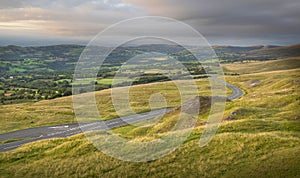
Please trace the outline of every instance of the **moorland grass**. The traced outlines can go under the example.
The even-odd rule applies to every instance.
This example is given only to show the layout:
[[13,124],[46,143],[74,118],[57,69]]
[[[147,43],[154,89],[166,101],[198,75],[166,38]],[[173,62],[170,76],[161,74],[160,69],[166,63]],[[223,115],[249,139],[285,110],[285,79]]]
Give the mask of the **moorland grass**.
[[[33,103],[26,103],[6,105],[0,105],[0,118],[1,122],[0,127],[0,133],[41,126],[64,124],[77,122],[72,107],[72,95],[67,97],[58,98],[50,100],[44,100]],[[181,102],[180,97],[180,93],[173,81],[168,82],[162,82],[140,85],[131,86],[129,95],[130,99],[130,105],[134,112],[138,113],[150,111],[149,99],[153,93],[161,93],[165,98],[167,103],[167,107],[174,107],[179,106]],[[103,120],[107,120],[119,117],[114,108],[111,98],[111,89],[106,89],[108,90],[96,91],[95,94],[97,102],[97,106]],[[197,84],[200,96],[206,96],[210,94],[209,83],[207,79],[201,79],[195,82]],[[115,92],[119,92],[117,88]]]
[[[203,122],[207,119],[208,111],[199,116],[199,122],[186,141],[182,145],[169,155],[160,159],[149,162],[141,163],[128,162],[119,160],[106,155],[99,151],[81,134],[62,139],[45,140],[27,144],[15,150],[0,153],[0,171],[2,177],[93,177],[142,177],[146,176],[153,177],[211,177],[300,177],[299,165],[300,161],[299,157],[300,151],[300,98],[299,94],[300,84],[300,69],[295,70],[286,70],[247,75],[234,76],[226,77],[227,81],[243,89],[246,93],[241,98],[227,103],[223,121],[217,133],[209,144],[203,147],[199,147],[199,139],[204,128]],[[170,116],[166,115],[160,122],[144,129],[131,126],[126,126],[112,130],[121,136],[131,139],[140,140],[146,140],[165,133],[169,129],[160,129],[169,125],[179,113],[173,112]],[[26,111],[35,110],[43,103],[36,103],[28,107]],[[67,98],[51,100],[62,108],[61,102]],[[207,87],[207,81],[200,80],[199,86]],[[177,99],[168,103],[175,107],[178,103]],[[171,88],[169,96],[175,96],[175,92]],[[143,92],[151,87],[145,85]],[[143,99],[138,100],[143,104]],[[142,106],[137,106],[138,110]]]
[[247,74],[254,73],[271,71],[282,70],[295,69],[300,67],[300,57],[289,57],[291,58],[286,58],[275,60],[262,61],[254,62],[237,62],[230,64],[223,64],[222,66],[224,70],[224,72],[230,73]]

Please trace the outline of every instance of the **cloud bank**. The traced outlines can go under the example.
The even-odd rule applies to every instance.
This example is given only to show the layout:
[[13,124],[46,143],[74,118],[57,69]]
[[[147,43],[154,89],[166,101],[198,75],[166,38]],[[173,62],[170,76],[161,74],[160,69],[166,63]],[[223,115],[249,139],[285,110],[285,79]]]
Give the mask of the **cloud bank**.
[[184,22],[192,26],[202,34],[213,44],[227,44],[240,45],[263,44],[290,44],[299,43],[300,37],[300,1],[296,0],[248,0],[244,1],[238,0],[191,0],[187,1],[177,0],[111,0],[105,0],[101,1],[89,0],[84,1],[78,0],[67,0],[63,1],[55,0],[2,0],[0,3],[0,36],[3,40],[2,43],[14,41],[30,39],[35,40],[43,39],[48,39],[64,41],[80,41],[84,42],[88,41],[95,35],[107,27],[121,20],[141,16],[150,15],[171,17]]

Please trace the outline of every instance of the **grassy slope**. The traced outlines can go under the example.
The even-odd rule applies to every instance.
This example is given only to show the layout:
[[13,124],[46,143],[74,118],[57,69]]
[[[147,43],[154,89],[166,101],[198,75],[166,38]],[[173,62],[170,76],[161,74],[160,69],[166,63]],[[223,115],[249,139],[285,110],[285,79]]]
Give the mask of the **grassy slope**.
[[247,133],[236,133],[230,132],[216,135],[213,140],[208,146],[201,148],[198,145],[198,139],[190,141],[183,145],[174,152],[168,156],[152,162],[146,163],[134,163],[121,161],[110,157],[98,151],[87,141],[83,135],[74,136],[70,138],[50,140],[30,144],[10,153],[1,153],[1,176],[6,177],[16,176],[21,177],[25,176],[28,177],[38,176],[47,177],[65,177],[69,176],[88,177],[94,176],[109,177],[121,177],[125,176],[132,177],[143,176],[164,177],[221,176],[234,177],[279,177],[277,176],[295,177],[299,176],[298,166],[300,162],[298,157],[300,148],[299,141],[299,136],[290,133],[280,132],[272,132],[255,134]]
[[300,57],[293,57],[289,58],[285,58],[280,60],[273,60],[261,62],[256,62],[242,63],[238,62],[231,64],[224,64],[223,67],[225,72],[230,72],[242,74],[247,74],[252,73],[263,72],[279,70],[284,70],[291,69],[300,68]]
[[[0,154],[0,172],[3,177],[18,176],[25,176],[29,177],[36,176],[50,177],[55,176],[83,176],[87,177],[96,176],[106,177],[111,176],[127,176],[180,177],[204,176],[209,177],[213,176],[236,177],[299,177],[300,173],[299,168],[300,160],[298,156],[300,152],[300,126],[299,109],[300,99],[299,94],[300,78],[300,69],[284,71],[227,77],[228,81],[243,88],[246,93],[241,99],[227,103],[224,119],[231,115],[230,120],[224,121],[213,140],[206,146],[201,148],[197,145],[204,126],[198,126],[186,142],[171,154],[163,158],[147,163],[134,163],[121,161],[110,157],[100,152],[89,143],[83,135],[79,135],[64,139],[57,139],[41,141],[25,145],[18,149]],[[150,129],[142,131],[139,129],[128,126],[114,130],[126,137],[151,137],[156,134],[155,126]],[[166,126],[170,123],[165,122]]]
[[[64,97],[51,100],[44,100],[39,102],[8,105],[0,105],[0,118],[1,122],[0,127],[0,133],[4,133],[10,131],[46,125],[50,125],[70,123],[74,122],[74,115],[72,112],[72,99],[70,95],[69,97]],[[150,107],[148,101],[151,95],[158,92],[165,96],[167,101],[168,107],[180,106],[179,93],[173,82],[165,82],[163,83],[154,83],[143,85],[136,85],[131,88],[130,95],[131,107],[137,112],[149,111]],[[110,119],[118,117],[114,110],[111,100],[111,90],[96,91],[97,105],[103,119]],[[199,89],[199,95],[209,95],[208,80],[203,79],[196,82]]]
[[249,58],[258,59],[262,59],[266,58],[271,59],[276,59],[286,57],[291,57],[300,56],[300,44],[296,44],[296,45],[287,46],[268,48],[262,48],[249,51],[246,52],[246,55],[249,60]]

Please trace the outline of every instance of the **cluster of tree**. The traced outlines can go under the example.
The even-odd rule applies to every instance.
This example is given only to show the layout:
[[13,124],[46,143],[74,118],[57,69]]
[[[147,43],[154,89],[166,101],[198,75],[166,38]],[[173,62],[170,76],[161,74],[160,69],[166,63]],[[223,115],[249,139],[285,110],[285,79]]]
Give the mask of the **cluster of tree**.
[[0,96],[1,103],[3,104],[6,102],[4,101],[19,100],[32,100],[53,99],[59,97],[72,95],[72,91],[71,88],[62,88],[57,90],[45,89],[33,90],[35,89],[30,89],[16,88],[18,89],[12,88],[14,89],[7,90],[5,89],[4,91]]
[[[37,47],[24,47],[12,46],[0,47],[0,58],[3,59],[0,63],[0,89],[5,92],[0,95],[1,101],[26,100],[26,99],[33,100],[49,99],[71,95],[72,93],[72,80],[75,66],[82,51],[85,46],[69,45],[55,45],[57,46]],[[180,46],[176,45],[142,45],[138,46],[119,47],[113,50],[111,54],[107,57],[97,75],[97,77],[106,78],[110,78],[114,77],[120,66],[124,64],[129,59],[139,54],[146,52],[156,52],[163,53],[182,61],[185,66],[192,75],[198,75],[205,74],[205,71],[195,58],[191,53]],[[135,79],[132,85],[171,80],[168,77],[160,74],[144,74],[139,68],[143,69],[141,65],[137,65],[133,68],[133,72],[127,72],[128,76]],[[173,72],[175,77],[181,78],[185,77],[183,72],[174,70],[175,66],[165,59],[156,63],[151,62],[150,68],[154,65],[159,65],[160,69],[162,65],[166,71]],[[93,85],[80,85],[74,89],[78,89],[78,93],[82,93],[90,91],[89,86],[93,86],[93,90],[102,90],[112,87],[108,84],[99,84],[93,80]],[[84,72],[79,75],[83,78],[95,77],[95,73]],[[89,65],[95,69],[97,65],[91,64]],[[119,85],[129,85],[129,83],[123,83]]]

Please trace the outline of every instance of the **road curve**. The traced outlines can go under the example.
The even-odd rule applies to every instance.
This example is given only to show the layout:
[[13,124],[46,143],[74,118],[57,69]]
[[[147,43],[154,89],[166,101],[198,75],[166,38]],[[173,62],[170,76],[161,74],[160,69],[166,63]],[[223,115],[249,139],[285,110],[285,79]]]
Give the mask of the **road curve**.
[[222,84],[224,84],[233,91],[231,95],[227,96],[227,99],[231,101],[235,99],[237,99],[241,97],[244,93],[241,89],[236,86],[226,82],[227,81],[224,81],[214,77],[210,77],[210,79],[214,80]]
[[65,137],[77,134],[84,132],[95,130],[108,130],[113,128],[120,127],[126,125],[143,120],[150,119],[154,117],[162,115],[167,112],[169,112],[173,108],[169,108],[165,109],[154,110],[146,113],[140,114],[136,114],[122,117],[110,120],[90,123],[85,123],[77,124],[79,123],[53,126],[46,126],[21,130],[0,134],[0,141],[14,140],[15,139],[20,141],[15,141],[7,143],[0,144],[0,152],[9,151],[7,150],[12,150],[24,144],[40,140],[52,138],[56,138]]
[[[68,124],[53,126],[44,126],[40,127],[21,130],[0,134],[0,142],[11,140],[20,140],[7,143],[0,144],[0,152],[12,150],[24,144],[40,140],[54,138],[66,137],[88,131],[95,130],[107,130],[127,125],[136,122],[143,120],[150,119],[154,117],[162,115],[172,110],[174,108],[168,108],[166,109],[161,109],[141,114],[136,114],[105,121],[96,122],[90,123],[81,123],[80,126],[76,123],[72,124]],[[219,79],[211,77],[211,79],[226,85],[228,87],[234,92],[226,98],[229,100],[233,100],[238,98],[243,95],[243,91],[237,87],[233,85]]]

